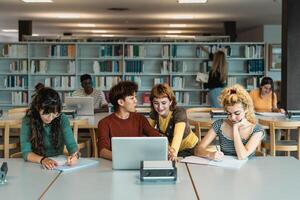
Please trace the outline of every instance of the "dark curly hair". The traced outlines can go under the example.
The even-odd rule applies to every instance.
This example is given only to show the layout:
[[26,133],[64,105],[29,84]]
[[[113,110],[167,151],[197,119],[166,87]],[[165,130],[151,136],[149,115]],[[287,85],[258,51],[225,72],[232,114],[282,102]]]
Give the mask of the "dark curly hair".
[[[30,139],[32,146],[33,152],[41,155],[45,155],[44,146],[43,122],[40,115],[40,111],[43,111],[43,114],[57,113],[61,113],[62,106],[59,94],[54,90],[50,88],[45,87],[40,89],[32,100],[30,107],[27,112],[26,116],[29,120],[29,125],[31,132]],[[60,115],[59,117],[55,118],[51,121],[51,142],[55,149],[58,149],[60,145],[58,141],[59,135],[62,131],[60,120],[61,121]]]

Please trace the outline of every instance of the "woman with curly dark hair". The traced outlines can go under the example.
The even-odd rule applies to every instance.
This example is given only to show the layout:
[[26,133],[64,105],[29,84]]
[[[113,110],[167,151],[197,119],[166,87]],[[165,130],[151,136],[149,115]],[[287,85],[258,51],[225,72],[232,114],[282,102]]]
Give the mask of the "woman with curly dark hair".
[[77,159],[76,154],[77,156],[78,147],[73,135],[68,118],[63,114],[61,113],[62,107],[61,101],[58,93],[54,90],[50,88],[45,87],[40,89],[32,100],[30,107],[23,119],[20,138],[22,155],[25,160],[36,163],[40,163],[45,169],[52,169],[58,164],[53,160],[49,158],[49,157],[63,154],[64,146],[65,144],[70,156],[67,156],[67,164],[72,165],[76,163]]

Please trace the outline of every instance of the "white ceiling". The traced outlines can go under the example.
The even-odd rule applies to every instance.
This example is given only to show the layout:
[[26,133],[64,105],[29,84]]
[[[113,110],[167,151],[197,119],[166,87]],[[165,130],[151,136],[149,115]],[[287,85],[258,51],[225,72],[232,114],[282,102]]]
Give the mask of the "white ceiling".
[[[281,0],[210,0],[205,4],[178,4],[176,0],[53,0],[53,3],[25,3],[20,0],[0,0],[0,35],[6,35],[18,37],[16,33],[3,33],[1,29],[18,29],[18,20],[32,20],[33,26],[33,32],[42,35],[60,35],[65,32],[69,32],[75,35],[88,35],[93,34],[90,30],[104,30],[107,32],[99,34],[128,35],[145,35],[150,36],[157,35],[161,36],[169,34],[183,35],[222,34],[224,34],[223,21],[236,21],[238,31],[249,29],[257,26],[269,24],[276,25],[281,24]],[[71,14],[76,15],[80,18],[70,19],[62,19],[57,17],[61,14]],[[80,23],[96,24],[95,28],[82,28],[77,25]],[[171,28],[168,24],[186,24],[186,27],[180,28]],[[111,11],[107,8],[127,8],[130,10],[124,11]],[[172,30],[176,31],[180,29],[181,33],[167,33]],[[192,15],[193,19],[179,19]]]

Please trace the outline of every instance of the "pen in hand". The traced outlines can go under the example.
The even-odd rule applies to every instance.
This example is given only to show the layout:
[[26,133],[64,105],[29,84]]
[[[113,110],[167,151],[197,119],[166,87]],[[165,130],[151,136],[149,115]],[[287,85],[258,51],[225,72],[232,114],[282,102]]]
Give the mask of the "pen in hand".
[[76,151],[76,152],[67,158],[67,165],[71,165],[75,164],[74,160],[76,160],[74,159],[79,157],[77,157],[78,155],[78,151]]

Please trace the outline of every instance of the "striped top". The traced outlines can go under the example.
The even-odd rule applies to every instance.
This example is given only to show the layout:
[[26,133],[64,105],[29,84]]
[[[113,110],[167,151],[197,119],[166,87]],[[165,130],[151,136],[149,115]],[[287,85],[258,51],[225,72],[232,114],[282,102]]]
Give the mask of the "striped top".
[[[230,139],[222,133],[221,127],[224,121],[224,119],[218,119],[220,120],[216,120],[212,125],[213,130],[214,130],[219,138],[219,139],[221,150],[224,154],[225,155],[237,156],[235,149],[234,142],[232,139]],[[253,134],[260,133],[258,132],[263,132],[263,134],[262,139],[265,135],[264,129],[260,126],[261,125],[256,124],[251,134],[248,139],[243,139],[242,137],[242,142],[245,146],[246,145],[248,141],[249,141]],[[248,156],[249,158],[255,156],[255,151]]]
[[74,96],[83,97],[93,97],[94,99],[94,109],[96,109],[100,108],[104,105],[107,105],[108,104],[105,98],[105,94],[102,91],[94,89],[93,88],[93,92],[90,94],[89,95],[85,93],[84,89],[82,87],[81,89],[74,91],[72,95]]

